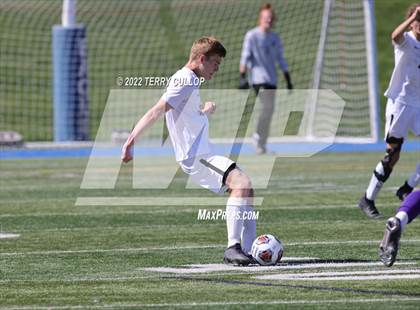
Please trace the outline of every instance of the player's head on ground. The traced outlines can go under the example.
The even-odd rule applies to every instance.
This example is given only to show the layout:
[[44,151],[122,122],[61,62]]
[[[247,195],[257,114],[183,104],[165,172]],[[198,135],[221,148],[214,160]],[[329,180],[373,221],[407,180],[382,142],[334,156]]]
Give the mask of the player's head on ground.
[[411,23],[410,28],[416,36],[418,40],[419,38],[420,40],[420,3],[414,3],[407,9],[406,16],[406,20],[414,14],[416,14],[416,18],[417,17],[415,21]]
[[258,24],[261,29],[265,32],[270,31],[273,26],[274,21],[275,19],[275,15],[274,10],[271,4],[267,3],[265,3],[260,7],[258,20]]
[[200,77],[210,80],[214,74],[218,71],[219,66],[222,60],[226,55],[226,50],[219,40],[213,37],[203,37],[196,40],[193,44],[191,48],[189,60],[187,66],[193,70]]

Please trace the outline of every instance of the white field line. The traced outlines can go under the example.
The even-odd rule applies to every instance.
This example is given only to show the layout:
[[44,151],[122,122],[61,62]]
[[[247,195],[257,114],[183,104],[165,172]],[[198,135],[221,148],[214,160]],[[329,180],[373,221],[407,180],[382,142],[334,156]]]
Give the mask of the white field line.
[[[134,225],[108,226],[86,227],[72,227],[62,228],[40,229],[29,229],[13,230],[14,233],[25,233],[32,232],[36,233],[41,232],[55,232],[80,231],[111,230],[115,230],[113,231],[124,229],[129,229],[134,230],[153,228],[163,228],[167,229],[171,228],[192,227],[203,227],[201,222],[194,224],[161,224],[139,225]],[[221,220],[216,221],[206,221],[206,226],[204,227],[209,227],[213,225],[217,226],[220,225],[225,225],[225,222]]]
[[[415,273],[420,272],[420,269],[381,269],[383,270],[364,271],[364,270],[349,272],[327,272],[305,273],[273,274],[267,275],[255,276],[252,278],[263,280],[325,280],[323,279],[329,280],[329,277],[335,277],[336,280],[342,280],[336,276],[357,275],[390,275],[394,274],[399,275]],[[67,283],[84,282],[94,282],[99,281],[103,282],[108,281],[114,282],[115,281],[130,281],[148,279],[156,279],[159,277],[155,274],[150,275],[119,276],[113,275],[105,276],[93,275],[89,277],[59,278],[37,279],[6,279],[0,280],[0,284],[17,283],[58,283],[63,282]],[[233,272],[214,272],[205,276],[231,276]],[[235,272],[234,275],[249,275],[249,272]],[[265,268],[261,267],[260,271],[264,272]],[[197,276],[202,277],[202,274],[197,274]],[[191,275],[192,279],[194,279],[195,275]],[[242,270],[239,266],[237,269]]]
[[66,283],[81,282],[88,282],[103,281],[101,282],[109,281],[113,282],[118,281],[129,281],[147,279],[155,279],[159,278],[155,275],[145,275],[143,276],[114,276],[104,277],[98,276],[94,277],[66,278],[59,278],[37,279],[6,279],[0,280],[0,284],[21,283],[58,283],[62,282]]
[[[355,262],[353,263],[303,263],[299,265],[287,265],[267,266],[263,267],[254,265],[245,267],[240,267],[223,264],[205,264],[189,265],[181,267],[158,267],[140,268],[136,270],[162,273],[185,274],[204,274],[212,272],[239,271],[243,272],[256,273],[270,271],[293,270],[323,268],[337,268],[358,267],[362,267],[383,266],[382,262]],[[398,262],[397,265],[415,265],[417,262]]]
[[[76,206],[125,206],[129,205],[138,206],[179,206],[191,205],[194,206],[210,206],[221,205],[226,206],[227,198],[223,197],[125,197],[78,197],[75,203]],[[254,205],[258,206],[262,205],[264,197],[254,197]]]
[[319,272],[297,273],[290,273],[274,274],[258,276],[254,278],[261,279],[277,279],[278,276],[284,276],[289,278],[294,277],[329,277],[336,276],[359,275],[366,275],[389,274],[402,274],[419,273],[420,269],[391,269],[387,269],[377,270],[362,270],[350,271],[328,272]]
[[[96,212],[68,212],[42,213],[38,212],[36,213],[14,214],[8,213],[0,214],[0,218],[8,218],[31,217],[39,217],[62,216],[93,216],[116,215],[123,214],[121,215],[150,214],[157,214],[162,213],[166,214],[177,213],[187,213],[198,212],[200,206],[198,205],[194,208],[182,208],[182,206],[178,206],[181,208],[174,208],[169,205],[168,204],[168,208],[153,209],[153,206],[149,205],[146,206],[151,208],[148,210],[143,209],[136,211],[128,211],[120,210],[122,211],[103,212],[103,210]],[[256,211],[290,210],[306,210],[329,209],[335,209],[346,208],[355,209],[357,208],[356,204],[344,204],[342,205],[326,205],[322,206],[316,205],[287,206],[269,207],[265,207],[257,208]],[[212,208],[207,209],[209,210],[216,210],[212,204]]]
[[264,275],[254,277],[255,279],[264,280],[276,280],[281,281],[288,280],[311,281],[338,281],[361,280],[379,280],[402,279],[420,279],[420,269],[408,269],[404,270],[386,269],[385,270],[355,271],[333,272],[304,273],[288,273]]
[[68,254],[79,254],[112,253],[125,252],[158,251],[162,250],[163,251],[172,251],[194,249],[219,248],[221,248],[224,246],[215,244],[213,245],[207,245],[205,246],[201,245],[193,246],[171,247],[155,247],[133,248],[126,248],[104,249],[96,249],[74,250],[64,250],[42,251],[20,252],[8,252],[0,253],[0,257],[5,256],[20,256],[43,255],[50,255],[61,254],[59,255]]
[[[118,197],[79,197],[76,199],[75,206],[166,206],[221,206],[225,206],[227,199],[223,197],[127,197],[122,196]],[[342,205],[329,205],[321,206],[323,205],[313,206],[309,205],[297,206],[281,206],[269,208],[273,210],[280,209],[323,209],[346,208],[356,208],[357,204],[344,204]],[[254,206],[261,206],[265,197],[254,197]],[[397,208],[397,204],[382,204],[381,206],[386,207],[395,205]]]
[[15,238],[19,238],[20,236],[19,234],[11,233],[0,233],[0,239],[6,239]]
[[[82,277],[67,278],[62,279],[58,278],[38,279],[4,279],[0,280],[0,283],[4,284],[7,283],[29,283],[64,282],[81,282],[104,281],[125,281],[147,279],[155,279],[159,277],[155,274],[151,275],[132,275],[128,276],[102,275],[103,276],[93,275],[89,277],[86,276]],[[284,262],[293,262],[306,261],[312,259],[319,259],[314,257],[288,257],[283,259]],[[220,275],[232,275],[232,273],[226,273],[224,274],[217,274]],[[250,273],[242,273],[247,275]],[[235,275],[239,275],[236,272]]]
[[[350,240],[346,241],[316,241],[304,242],[306,241],[300,242],[296,242],[286,243],[287,246],[292,246],[311,245],[332,245],[349,244],[353,245],[360,244],[367,244],[365,245],[375,244],[379,245],[380,241],[381,240]],[[401,240],[401,244],[418,243],[420,243],[420,239],[410,239],[406,240]]]
[[365,281],[388,280],[407,280],[420,279],[420,274],[408,274],[404,275],[381,275],[359,276],[355,276],[333,277],[321,277],[299,278],[289,279],[287,280],[292,280],[315,281]]
[[[34,204],[34,200],[32,197],[28,198],[24,199],[26,198],[19,197],[19,199],[14,198],[12,199],[4,199],[0,200],[0,205],[7,204],[20,204],[29,203]],[[54,197],[49,197],[39,198],[37,197],[36,203],[40,203],[50,201],[56,201],[61,202],[71,200],[69,201],[74,201],[74,197],[64,197],[60,198]]]
[[[165,224],[129,225],[107,226],[85,227],[72,227],[37,229],[24,229],[10,230],[14,233],[25,233],[32,232],[36,233],[41,232],[56,232],[79,231],[106,230],[137,229],[162,228],[167,229],[171,228],[192,227],[203,227],[203,222],[208,227],[213,225],[217,226],[221,225],[225,225],[224,220],[221,219],[217,220],[201,221],[194,224]],[[379,241],[369,240],[360,240],[358,241],[332,241],[331,245],[332,244],[340,244],[340,242],[344,244],[350,243],[351,244],[370,244],[379,243]],[[304,245],[330,244],[328,242],[319,241],[322,243],[312,242],[303,242],[287,243],[291,246]],[[315,223],[317,224],[325,222],[332,222],[330,221],[301,221],[298,223],[302,225]],[[412,240],[404,241],[404,240],[400,243],[415,243],[420,242],[420,240]],[[360,222],[360,220],[349,220],[345,222],[348,224],[354,222]]]
[[[132,248],[97,249],[66,250],[39,251],[19,252],[6,252],[0,253],[0,257],[5,256],[19,256],[42,255],[69,254],[109,253],[116,252],[127,252],[152,251],[167,250],[174,251],[190,249],[222,248],[226,246],[225,244],[213,244],[209,245],[204,245],[172,247],[154,247]],[[351,244],[355,245],[358,244],[379,244],[380,240],[355,240],[351,241],[325,241],[284,243],[285,247],[290,246],[313,245],[328,245]],[[413,243],[420,243],[419,239],[414,240],[405,240],[401,242],[402,244]]]
[[47,306],[14,306],[5,308],[1,308],[5,310],[35,310],[70,309],[87,309],[122,308],[183,308],[188,307],[192,308],[203,307],[213,307],[241,305],[311,305],[357,303],[377,303],[400,302],[407,302],[420,301],[420,298],[400,297],[392,297],[390,298],[347,298],[339,299],[317,300],[284,300],[250,301],[211,302],[172,303],[141,304],[131,303],[105,304],[75,305]]
[[165,209],[145,210],[134,211],[106,212],[79,212],[45,213],[37,213],[15,214],[4,214],[0,215],[0,218],[8,218],[31,217],[37,217],[41,218],[43,217],[66,216],[95,216],[118,215],[124,215],[147,214],[157,214],[161,213],[165,214],[180,213],[184,213],[197,212],[199,208],[191,209],[178,209],[169,208]]

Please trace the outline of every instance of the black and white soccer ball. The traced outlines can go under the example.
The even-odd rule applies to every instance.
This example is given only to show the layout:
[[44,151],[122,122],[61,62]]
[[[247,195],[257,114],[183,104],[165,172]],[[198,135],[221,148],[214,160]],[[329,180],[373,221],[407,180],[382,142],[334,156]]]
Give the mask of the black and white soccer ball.
[[283,255],[283,246],[281,242],[274,236],[270,234],[267,234],[258,236],[254,241],[251,249],[251,253],[254,259],[261,265],[265,266],[276,265],[281,259]]

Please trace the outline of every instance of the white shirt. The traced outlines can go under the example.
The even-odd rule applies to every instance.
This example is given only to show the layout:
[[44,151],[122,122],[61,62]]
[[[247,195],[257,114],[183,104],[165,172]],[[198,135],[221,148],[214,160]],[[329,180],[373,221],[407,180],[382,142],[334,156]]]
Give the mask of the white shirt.
[[188,68],[184,67],[174,74],[171,78],[165,93],[161,98],[173,108],[166,113],[166,123],[175,153],[176,159],[179,162],[196,157],[200,155],[211,153],[211,147],[209,141],[209,124],[207,116],[201,112],[200,105],[201,101],[199,92],[200,80],[194,72]]
[[241,57],[240,64],[249,67],[251,78],[251,84],[269,84],[276,87],[278,79],[276,68],[276,64],[278,64],[283,72],[288,71],[288,65],[283,55],[283,45],[281,39],[276,33],[271,31],[263,32],[259,27],[255,27],[247,32],[244,39],[243,47]]
[[395,64],[394,70],[388,88],[385,93],[385,96],[394,101],[399,103],[417,107],[420,107],[420,41],[417,40],[412,32],[406,32],[404,35],[404,41],[400,44],[394,44]]

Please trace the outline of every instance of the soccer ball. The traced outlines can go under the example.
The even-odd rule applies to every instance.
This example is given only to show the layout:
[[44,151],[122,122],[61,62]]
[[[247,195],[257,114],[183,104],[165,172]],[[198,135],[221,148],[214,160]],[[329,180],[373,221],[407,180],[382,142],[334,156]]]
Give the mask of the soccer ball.
[[267,266],[271,265],[275,265],[279,262],[282,257],[283,253],[283,246],[281,242],[275,236],[268,234],[262,235],[256,238],[253,244],[251,249],[251,253],[254,259],[261,265]]

